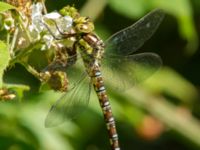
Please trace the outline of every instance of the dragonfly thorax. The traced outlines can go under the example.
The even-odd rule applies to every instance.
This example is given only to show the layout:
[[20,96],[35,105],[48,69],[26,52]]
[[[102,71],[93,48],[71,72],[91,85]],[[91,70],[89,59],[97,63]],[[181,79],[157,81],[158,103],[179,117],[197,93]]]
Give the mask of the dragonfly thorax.
[[96,35],[94,33],[90,33],[88,34],[87,34],[83,36],[82,37],[79,41],[78,44],[78,46],[80,50],[80,52],[83,58],[83,60],[85,63],[90,65],[101,61],[104,51],[104,44],[102,40]]

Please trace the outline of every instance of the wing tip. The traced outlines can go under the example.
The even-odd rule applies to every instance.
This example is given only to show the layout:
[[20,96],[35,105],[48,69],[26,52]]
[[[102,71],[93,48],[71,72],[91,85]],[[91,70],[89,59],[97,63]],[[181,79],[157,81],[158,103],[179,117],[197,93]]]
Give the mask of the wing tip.
[[44,124],[45,128],[50,128],[55,126],[55,124],[54,126],[52,122],[50,122],[46,117]]
[[164,18],[165,14],[165,13],[164,9],[158,8],[157,8],[153,10],[152,13],[156,13],[158,17],[162,20]]

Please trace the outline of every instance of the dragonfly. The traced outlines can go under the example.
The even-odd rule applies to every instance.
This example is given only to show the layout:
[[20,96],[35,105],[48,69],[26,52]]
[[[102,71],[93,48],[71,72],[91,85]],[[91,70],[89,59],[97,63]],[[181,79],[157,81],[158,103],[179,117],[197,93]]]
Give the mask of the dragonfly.
[[[62,31],[55,22],[55,25],[60,35],[59,37],[53,34],[48,25],[45,25],[57,41],[64,39],[73,39],[74,41],[73,45],[70,50],[74,54],[70,57],[73,63],[67,66],[67,74],[71,82],[70,76],[78,76],[79,80],[74,82],[73,86],[59,98],[51,108],[47,115],[45,122],[45,127],[51,127],[56,126],[68,120],[73,118],[78,114],[82,112],[88,104],[90,98],[91,88],[93,86],[99,101],[107,128],[110,141],[111,150],[120,150],[119,140],[114,116],[113,115],[107,90],[104,82],[111,80],[115,83],[112,87],[120,92],[145,79],[159,69],[162,64],[161,58],[157,54],[151,53],[142,53],[134,54],[155,32],[164,18],[164,13],[161,9],[156,9],[152,11],[132,25],[116,33],[106,40],[105,43],[96,35],[92,21],[87,17],[81,17],[72,7],[66,7],[64,12],[60,11],[63,16],[70,15],[74,19],[73,28],[67,32]],[[76,69],[72,71],[79,62],[82,62],[84,70],[83,73],[78,73]],[[140,68],[144,68],[142,70],[146,71],[145,75],[141,74]],[[110,79],[106,80],[106,76]],[[71,12],[72,8],[74,13]],[[140,70],[140,73],[136,72]],[[103,78],[105,75],[105,80]]]

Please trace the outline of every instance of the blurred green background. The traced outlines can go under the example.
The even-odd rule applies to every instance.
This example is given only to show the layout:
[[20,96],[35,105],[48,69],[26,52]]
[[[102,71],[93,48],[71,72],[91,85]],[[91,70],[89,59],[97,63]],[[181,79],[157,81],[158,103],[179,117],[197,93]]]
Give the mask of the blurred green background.
[[[165,18],[158,30],[150,40],[141,48],[140,52],[148,51],[156,53],[160,55],[163,61],[163,67],[155,74],[144,82],[124,92],[118,93],[110,92],[109,95],[117,125],[122,150],[170,150],[196,150],[200,149],[200,83],[200,53],[199,44],[200,22],[200,0],[170,0],[166,1],[162,0],[125,0],[121,1],[117,0],[90,0],[86,1],[78,0],[47,0],[46,3],[48,11],[58,10],[67,5],[73,5],[80,10],[81,14],[85,16],[90,16],[94,21],[97,34],[105,40],[114,33],[132,24],[140,18],[155,8],[162,8],[166,13]],[[105,150],[109,149],[109,142],[106,129],[96,95],[92,93],[89,106],[86,111],[73,120],[54,128],[44,128],[44,121],[47,113],[51,105],[59,98],[60,94],[50,91],[38,93],[40,82],[31,75],[20,65],[16,65],[13,69],[8,69],[3,80],[17,84],[23,84],[31,87],[30,91],[26,92],[22,102],[15,101],[3,102],[0,103],[0,150]]]

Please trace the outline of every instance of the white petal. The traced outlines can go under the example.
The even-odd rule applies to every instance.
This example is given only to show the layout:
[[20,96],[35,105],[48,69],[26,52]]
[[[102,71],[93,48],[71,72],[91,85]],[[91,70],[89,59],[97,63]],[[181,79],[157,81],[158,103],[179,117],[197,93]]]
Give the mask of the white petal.
[[44,18],[51,19],[57,19],[61,17],[61,15],[57,12],[53,12],[49,13],[45,15],[44,14]]

